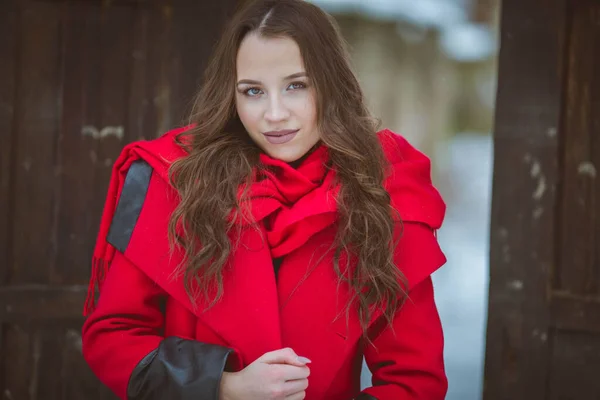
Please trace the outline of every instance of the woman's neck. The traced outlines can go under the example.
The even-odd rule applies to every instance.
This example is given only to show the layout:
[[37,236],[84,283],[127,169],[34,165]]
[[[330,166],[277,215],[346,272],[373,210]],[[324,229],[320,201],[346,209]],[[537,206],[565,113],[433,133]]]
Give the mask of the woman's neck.
[[304,160],[310,156],[321,144],[320,140],[319,142],[318,142],[301,157],[297,160],[287,163],[289,165],[293,168],[296,169],[301,165]]

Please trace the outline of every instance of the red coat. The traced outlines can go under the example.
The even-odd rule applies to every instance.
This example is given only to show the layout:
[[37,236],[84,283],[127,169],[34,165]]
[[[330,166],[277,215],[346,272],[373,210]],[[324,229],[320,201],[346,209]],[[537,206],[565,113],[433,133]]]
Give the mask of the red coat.
[[[397,314],[391,328],[381,325],[380,311],[372,318],[373,345],[365,345],[362,339],[357,313],[353,311],[348,322],[342,312],[349,296],[347,288],[338,285],[337,277],[331,266],[331,253],[324,254],[336,234],[333,225],[318,232],[300,247],[286,256],[275,281],[271,255],[257,230],[245,229],[241,238],[244,245],[233,255],[235,268],[224,275],[224,298],[206,312],[191,304],[180,279],[172,279],[172,267],[179,260],[171,258],[166,238],[168,217],[176,202],[176,194],[155,168],[136,227],[124,252],[116,251],[105,279],[97,306],[85,322],[82,339],[84,356],[96,375],[121,398],[125,400],[129,377],[142,358],[155,349],[164,337],[172,336],[225,346],[234,350],[227,367],[228,371],[240,370],[266,352],[290,346],[298,354],[312,360],[306,399],[350,400],[359,394],[362,354],[372,371],[374,386],[364,391],[379,400],[404,399],[438,400],[444,398],[447,388],[443,359],[443,334],[435,304],[430,274],[446,262],[434,235],[443,218],[444,206],[429,179],[429,160],[399,137],[395,137],[394,153],[387,152],[393,163],[401,163],[406,179],[391,183],[388,188],[403,220],[403,231],[394,260],[408,280],[410,298]],[[135,154],[152,154],[154,145],[177,150],[163,144],[170,135],[164,135]],[[158,306],[161,299],[166,299],[166,308],[163,313]],[[115,173],[123,173],[127,167],[115,167]]]

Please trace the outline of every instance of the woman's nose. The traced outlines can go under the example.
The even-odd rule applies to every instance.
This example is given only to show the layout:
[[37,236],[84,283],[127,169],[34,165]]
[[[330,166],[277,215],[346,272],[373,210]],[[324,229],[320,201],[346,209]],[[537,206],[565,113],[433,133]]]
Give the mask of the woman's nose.
[[284,120],[288,118],[290,113],[286,106],[278,96],[275,96],[270,99],[269,103],[268,108],[265,113],[265,118],[269,121],[276,122]]

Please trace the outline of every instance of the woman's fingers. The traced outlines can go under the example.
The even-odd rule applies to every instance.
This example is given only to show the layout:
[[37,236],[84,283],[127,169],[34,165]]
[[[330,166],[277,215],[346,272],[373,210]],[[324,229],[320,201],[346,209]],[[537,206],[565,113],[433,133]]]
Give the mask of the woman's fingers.
[[281,349],[266,353],[257,360],[269,364],[288,364],[298,366],[300,367],[305,365],[311,361],[304,357],[299,356],[290,348]]
[[306,379],[310,374],[310,370],[307,366],[299,367],[290,365],[280,364],[274,368],[276,372],[277,377],[286,382],[291,381],[302,379]]
[[289,396],[285,396],[285,400],[301,400],[305,399],[306,393],[305,391],[302,391]]
[[286,396],[286,400],[290,396],[298,395],[300,393],[304,393],[308,386],[308,379],[296,379],[298,380],[289,381],[285,382],[284,387],[284,392]]

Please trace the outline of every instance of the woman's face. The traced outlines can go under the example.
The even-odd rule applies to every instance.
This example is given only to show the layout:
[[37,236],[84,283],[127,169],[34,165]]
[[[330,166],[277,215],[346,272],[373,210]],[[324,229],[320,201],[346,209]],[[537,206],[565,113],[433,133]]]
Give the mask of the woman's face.
[[288,162],[296,161],[306,154],[321,138],[317,128],[317,120],[315,94],[309,78],[306,74],[298,45],[290,38],[265,38],[253,33],[246,36],[242,42],[237,57],[236,109],[240,119],[251,138],[268,156]]

